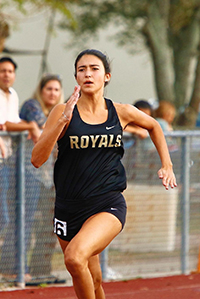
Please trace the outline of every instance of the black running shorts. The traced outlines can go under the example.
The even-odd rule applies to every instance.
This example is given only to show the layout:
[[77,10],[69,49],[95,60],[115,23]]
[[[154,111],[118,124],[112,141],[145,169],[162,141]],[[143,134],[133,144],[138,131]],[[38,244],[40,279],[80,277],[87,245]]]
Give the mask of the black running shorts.
[[125,224],[126,214],[127,209],[125,200],[123,196],[120,192],[110,192],[110,193],[88,199],[81,200],[81,201],[77,200],[65,201],[65,207],[56,205],[55,207],[54,222],[54,232],[57,236],[63,240],[69,241],[78,233],[85,221],[93,215],[103,212],[107,212],[112,214],[117,217],[122,224],[122,230]]

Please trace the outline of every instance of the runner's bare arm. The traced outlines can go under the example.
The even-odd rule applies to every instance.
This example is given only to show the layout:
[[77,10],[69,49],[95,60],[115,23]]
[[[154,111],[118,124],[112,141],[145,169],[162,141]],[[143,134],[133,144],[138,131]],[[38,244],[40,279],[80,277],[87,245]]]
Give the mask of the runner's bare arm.
[[75,104],[77,103],[79,96],[79,92],[80,88],[76,86],[72,95],[66,104],[60,104],[54,107],[49,116],[46,122],[43,132],[40,137],[33,149],[31,161],[33,165],[37,168],[46,162],[50,155],[57,141],[62,135],[63,130],[69,125],[71,119]]
[[154,143],[160,157],[161,162],[162,166],[160,170],[158,171],[158,175],[166,189],[170,187],[172,188],[177,186],[175,176],[173,172],[173,167],[171,159],[169,153],[166,141],[162,129],[157,121],[153,117],[149,116],[133,106],[128,104],[115,104],[116,109],[121,123],[124,129],[129,123],[133,123],[145,129],[149,132],[151,138]]

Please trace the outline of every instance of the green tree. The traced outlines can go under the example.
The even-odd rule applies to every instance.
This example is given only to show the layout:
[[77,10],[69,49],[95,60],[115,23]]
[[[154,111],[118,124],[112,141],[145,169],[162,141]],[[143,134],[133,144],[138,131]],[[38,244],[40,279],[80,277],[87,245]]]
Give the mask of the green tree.
[[14,0],[1,0],[0,3],[0,53],[4,48],[5,40],[10,34],[10,27],[19,22],[21,16],[25,15],[29,16],[37,12],[45,10],[57,11],[64,15],[70,24],[71,28],[74,28],[76,25],[75,21],[70,11],[66,5],[71,1],[69,0]]
[[8,53],[29,54],[34,52],[30,50],[9,49],[5,47],[5,43],[6,39],[10,34],[10,27],[14,28],[22,20],[20,19],[27,16],[29,17],[39,13],[40,11],[45,12],[46,20],[46,35],[44,47],[42,51],[40,51],[40,55],[42,55],[42,60],[40,74],[48,70],[47,63],[47,55],[50,42],[50,39],[55,28],[54,24],[56,11],[60,13],[67,19],[69,23],[71,28],[75,28],[76,23],[70,11],[66,5],[71,1],[69,0],[62,1],[58,0],[1,0],[0,5],[0,52],[4,51]]
[[[8,17],[9,19],[10,17],[10,16],[7,11],[5,14],[5,10],[8,11],[7,9],[12,8],[12,11],[16,11],[20,12],[24,14],[30,14],[34,11],[32,10],[38,10],[36,11],[42,10],[46,8],[54,9],[61,12],[63,14],[68,17],[68,21],[69,19],[73,28],[73,22],[71,22],[73,19],[70,11],[68,8],[68,3],[69,3],[73,2],[69,0],[1,0],[0,5],[0,12],[1,16],[5,18],[6,21]],[[11,18],[15,18],[12,14]]]
[[[7,20],[3,12],[5,8],[15,6],[18,11],[26,14],[31,13],[30,6],[38,10],[49,8],[60,12],[64,17],[60,25],[63,28],[69,30],[72,34],[74,44],[81,40],[92,37],[97,36],[100,29],[106,29],[110,23],[115,27],[115,38],[119,45],[125,47],[130,53],[134,54],[138,45],[147,47],[151,55],[153,64],[155,84],[155,89],[159,100],[165,100],[173,102],[180,113],[177,119],[177,124],[189,127],[193,127],[195,124],[200,102],[200,54],[199,50],[200,46],[200,0],[92,0],[2,0],[0,3],[0,16]],[[181,108],[185,108],[182,113]]]
[[[199,53],[200,39],[200,0],[107,0],[76,0],[67,5],[74,16],[78,26],[73,29],[68,20],[64,20],[61,24],[61,27],[71,31],[73,34],[73,40],[75,41],[93,36],[98,36],[99,30],[103,28],[107,28],[109,24],[113,24],[116,31],[115,38],[120,45],[125,47],[134,54],[135,52],[135,45],[142,42],[147,48],[151,55],[153,64],[156,92],[159,100],[165,100],[173,102],[179,112],[177,123],[183,126],[194,127],[197,117],[200,100],[200,57]],[[179,109],[184,107],[184,112]]]
[[2,18],[0,14],[0,54],[3,51],[6,38],[10,35],[9,26],[8,24],[3,17]]

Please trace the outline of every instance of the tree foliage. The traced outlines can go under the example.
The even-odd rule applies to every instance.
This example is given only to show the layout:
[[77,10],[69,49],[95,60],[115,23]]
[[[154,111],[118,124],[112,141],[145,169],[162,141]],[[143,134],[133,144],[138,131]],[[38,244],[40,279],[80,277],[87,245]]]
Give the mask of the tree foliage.
[[75,18],[78,25],[76,28],[72,28],[68,21],[64,20],[61,24],[61,27],[71,31],[73,34],[73,40],[75,41],[97,35],[102,28],[106,29],[110,23],[113,25],[116,31],[115,37],[120,45],[126,47],[128,51],[134,53],[135,45],[142,41],[149,51],[151,55],[154,68],[155,85],[158,99],[170,101],[174,103],[178,111],[184,108],[184,111],[176,121],[181,125],[194,126],[200,101],[200,58],[199,54],[200,36],[200,0],[99,0],[77,0],[77,2],[71,1],[69,7]]
[[200,9],[200,0],[110,0],[1,0],[0,5],[0,28],[2,19],[9,19],[4,13],[4,9],[10,7],[15,8],[22,13],[27,14],[31,14],[31,9],[42,10],[46,8],[53,9],[62,13],[63,17],[60,27],[69,31],[72,33],[72,39],[75,44],[87,38],[98,36],[101,29],[107,29],[111,23],[115,30],[114,37],[119,45],[134,54],[137,49],[143,47],[147,48],[151,56],[153,64],[155,87],[158,99],[170,101],[174,103],[178,111],[182,111],[177,119],[177,123],[181,125],[194,126],[198,111],[200,102]]
[[[29,16],[35,12],[44,11],[42,10],[48,9],[58,11],[67,19],[70,24],[71,28],[74,28],[76,25],[75,21],[72,15],[70,10],[68,9],[68,5],[71,1],[69,0],[1,0],[0,3],[0,19],[3,20],[9,24],[10,23],[15,21],[15,19],[18,21],[16,17],[17,14],[19,17],[21,12],[21,15],[29,15]],[[76,0],[72,2],[76,3]],[[9,12],[10,9],[10,14]]]

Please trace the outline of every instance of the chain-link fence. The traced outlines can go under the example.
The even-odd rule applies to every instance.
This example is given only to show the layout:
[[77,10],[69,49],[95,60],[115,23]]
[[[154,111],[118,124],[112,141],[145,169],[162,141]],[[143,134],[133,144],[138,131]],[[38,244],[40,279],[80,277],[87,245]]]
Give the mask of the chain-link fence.
[[[200,164],[200,132],[196,131],[172,132],[170,136],[166,136],[178,184],[177,188],[166,191],[157,176],[157,172],[160,167],[160,161],[157,153],[150,139],[139,140],[129,136],[124,136],[125,152],[123,162],[127,172],[128,186],[124,193],[128,205],[127,221],[124,229],[101,255],[101,261],[104,279],[127,279],[137,277],[148,277],[186,273],[197,270],[200,241],[200,184],[199,180]],[[12,142],[12,150],[7,155],[7,159],[0,159],[0,284],[8,284],[17,282],[23,286],[25,278],[26,284],[57,283],[61,282],[71,283],[71,279],[64,266],[63,255],[53,232],[54,189],[53,182],[53,171],[54,153],[50,158],[41,168],[35,169],[30,162],[31,151],[33,146],[32,141],[26,139],[26,134],[11,134],[6,142]],[[6,136],[5,132],[0,134]]]

